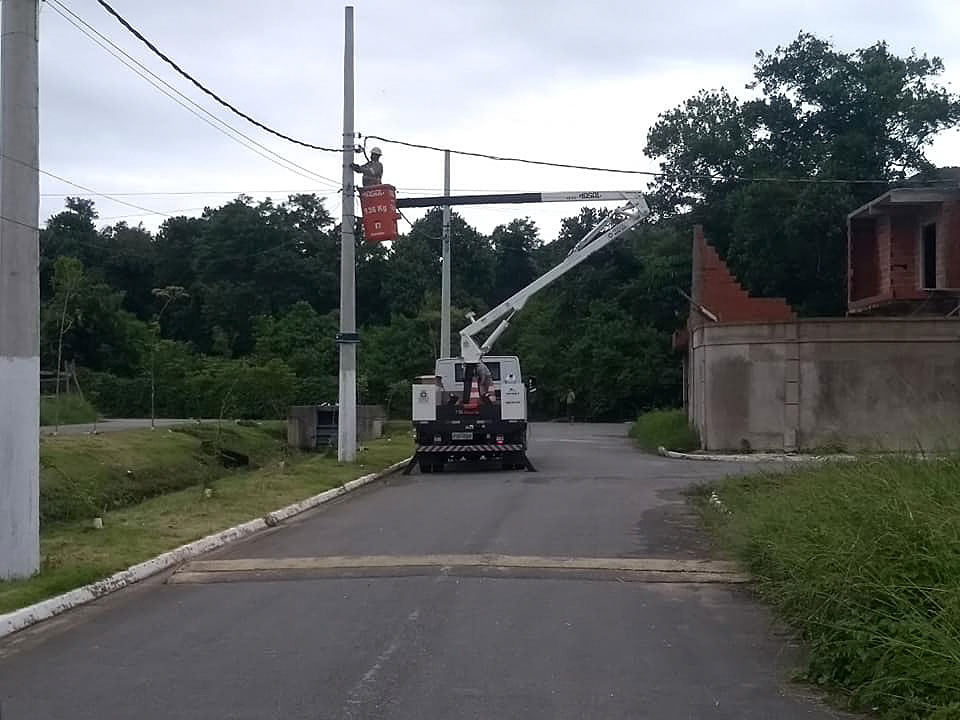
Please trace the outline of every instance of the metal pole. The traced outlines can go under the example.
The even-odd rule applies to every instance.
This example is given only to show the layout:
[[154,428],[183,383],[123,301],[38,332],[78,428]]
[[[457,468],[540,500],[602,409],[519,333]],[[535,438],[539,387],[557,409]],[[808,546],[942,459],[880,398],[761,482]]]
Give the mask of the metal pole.
[[[441,341],[440,358],[451,358],[451,328],[450,324],[451,302],[451,208],[449,204],[444,206],[443,211],[442,242],[442,287],[441,310]],[[451,191],[450,176],[450,150],[444,150],[444,196],[449,197]]]
[[355,302],[355,260],[354,213],[355,191],[353,170],[355,138],[354,127],[354,53],[353,6],[345,6],[343,145],[341,263],[339,358],[338,459],[342,462],[354,462],[356,455],[357,433],[357,397],[356,393],[357,345]]
[[0,161],[0,394],[5,412],[0,413],[0,579],[28,577],[39,569],[39,327],[38,220],[39,216],[38,27],[39,0],[4,0],[0,14]]

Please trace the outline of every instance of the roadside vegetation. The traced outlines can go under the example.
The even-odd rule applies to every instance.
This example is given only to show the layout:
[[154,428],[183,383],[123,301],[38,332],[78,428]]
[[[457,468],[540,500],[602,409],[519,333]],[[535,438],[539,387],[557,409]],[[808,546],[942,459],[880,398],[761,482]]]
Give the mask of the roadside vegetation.
[[632,424],[629,433],[643,451],[654,453],[661,447],[678,452],[686,452],[699,449],[700,441],[696,429],[691,427],[684,410],[654,410],[643,414]]
[[40,425],[45,426],[54,426],[57,422],[61,425],[93,423],[97,418],[97,410],[90,402],[75,394],[64,394],[58,398],[54,396],[40,396]]
[[[246,426],[225,423],[217,441],[217,424],[171,430],[117,432],[96,436],[64,436],[42,440],[41,514],[42,571],[27,581],[0,582],[0,613],[7,612],[102,578],[171,549],[388,466],[407,457],[412,449],[410,435],[399,425],[388,426],[386,438],[362,444],[356,464],[340,464],[332,453],[303,453],[285,450],[277,422]],[[224,466],[216,451],[218,447],[249,456],[251,465],[233,469]],[[93,517],[101,517],[103,529],[93,529]]]
[[831,691],[838,691],[852,710],[871,711],[888,720],[960,718],[960,538],[960,461],[927,462],[890,459],[853,465],[834,464],[782,474],[726,480],[705,489],[705,498],[714,493],[719,502],[703,502],[703,514],[720,539],[752,571],[758,592],[800,632],[810,651],[804,678]]

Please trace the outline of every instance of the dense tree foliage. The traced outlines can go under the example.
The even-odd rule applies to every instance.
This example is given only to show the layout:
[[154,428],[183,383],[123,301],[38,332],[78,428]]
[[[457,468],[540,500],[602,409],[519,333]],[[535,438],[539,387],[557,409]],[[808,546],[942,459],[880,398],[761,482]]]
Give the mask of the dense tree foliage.
[[[689,290],[691,226],[700,221],[738,276],[757,294],[785,295],[803,314],[841,313],[845,289],[845,214],[928,162],[923,154],[935,133],[960,121],[960,102],[933,82],[943,67],[937,58],[894,56],[883,42],[848,54],[811,35],[801,34],[790,45],[757,56],[751,98],[742,100],[723,89],[704,91],[662,115],[649,132],[645,152],[661,161],[663,173],[649,189],[654,220],[601,252],[533,300],[501,339],[496,351],[520,354],[525,372],[538,376],[537,414],[556,415],[568,387],[576,390],[581,413],[591,418],[624,419],[643,409],[679,403],[680,359],[671,351],[670,334],[685,321],[686,304],[679,290]],[[81,380],[105,413],[148,414],[153,377],[158,413],[171,415],[282,414],[287,403],[336,402],[340,231],[323,197],[296,194],[280,202],[239,197],[196,218],[170,217],[155,234],[124,223],[99,228],[93,201],[71,197],[41,232],[42,362],[52,370],[60,356],[85,368]],[[408,410],[410,380],[431,368],[440,344],[441,211],[436,207],[388,247],[365,243],[357,223],[357,281],[361,402],[385,403],[400,413]],[[545,239],[529,218],[513,219],[486,236],[453,212],[453,329],[462,326],[465,310],[485,311],[558,262],[602,217],[601,211],[585,207],[564,221],[558,238]]]
[[[960,100],[933,82],[943,69],[941,60],[912,54],[904,58],[893,55],[884,42],[849,53],[838,51],[830,43],[803,32],[793,42],[770,53],[758,52],[751,86],[757,97],[742,101],[724,89],[703,91],[662,115],[648,133],[647,155],[660,158],[664,176],[653,186],[653,204],[664,216],[690,212],[690,222],[702,222],[714,243],[747,286],[756,293],[784,296],[805,314],[839,314],[845,307],[845,214],[884,191],[887,185],[929,165],[924,152],[936,133],[960,122]],[[768,178],[776,181],[752,182],[751,178]],[[796,182],[802,179],[817,179],[820,183]],[[838,179],[874,182],[831,182]]]

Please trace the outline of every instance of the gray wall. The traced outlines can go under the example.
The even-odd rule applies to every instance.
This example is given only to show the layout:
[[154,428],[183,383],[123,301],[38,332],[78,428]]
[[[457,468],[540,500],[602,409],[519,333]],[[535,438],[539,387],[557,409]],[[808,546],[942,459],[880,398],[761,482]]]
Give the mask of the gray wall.
[[710,324],[691,329],[689,351],[688,414],[700,433],[705,450],[792,450],[840,447],[845,449],[928,450],[960,447],[960,320],[931,319],[844,318],[780,323]]

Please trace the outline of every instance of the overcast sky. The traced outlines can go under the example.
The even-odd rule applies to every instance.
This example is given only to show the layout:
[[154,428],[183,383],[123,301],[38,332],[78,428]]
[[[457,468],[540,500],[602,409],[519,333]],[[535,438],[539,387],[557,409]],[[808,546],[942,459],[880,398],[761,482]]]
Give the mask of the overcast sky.
[[[355,0],[357,131],[452,148],[572,163],[654,170],[656,162],[643,156],[646,132],[656,116],[703,88],[726,87],[739,95],[750,78],[755,51],[789,43],[801,29],[832,39],[841,49],[853,49],[884,39],[900,54],[913,48],[945,59],[944,83],[960,89],[960,4],[954,0],[915,0],[909,3],[880,0],[674,0],[668,3],[645,0]],[[122,198],[157,213],[199,214],[204,205],[220,205],[241,190],[256,197],[284,198],[289,191],[315,191],[329,196],[329,207],[339,216],[340,155],[303,149],[267,134],[209,100],[153,55],[92,0],[58,0],[116,44],[196,102],[264,146],[310,171],[306,178],[269,161],[222,134],[155,89],[73,27],[47,2],[41,11],[41,161],[44,169],[103,193],[157,193]],[[337,146],[341,143],[344,1],[322,0],[110,0],[114,7],[186,70],[245,112],[285,133],[320,145]],[[453,192],[645,189],[642,177],[535,167],[453,156]],[[397,186],[401,195],[439,194],[442,183],[442,154],[382,144],[385,181]],[[459,212],[484,233],[516,216],[532,216],[547,241],[555,237],[561,217],[577,213],[578,205],[462,207]],[[123,219],[155,229],[165,217],[96,197],[102,221]],[[61,209],[64,195],[84,193],[43,176],[41,220]],[[930,155],[937,164],[960,165],[960,131],[940,136]]]

